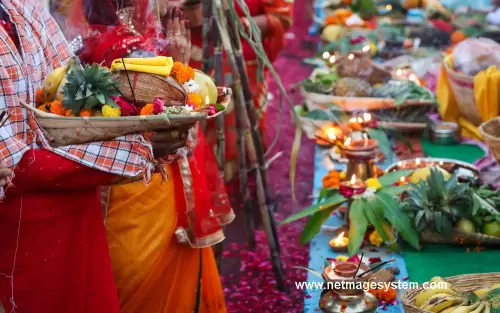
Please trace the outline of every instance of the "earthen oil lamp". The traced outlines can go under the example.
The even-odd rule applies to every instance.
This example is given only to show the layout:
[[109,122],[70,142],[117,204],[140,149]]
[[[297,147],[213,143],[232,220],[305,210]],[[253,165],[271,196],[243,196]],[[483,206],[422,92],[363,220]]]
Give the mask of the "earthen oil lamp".
[[332,125],[328,125],[328,126],[323,127],[317,131],[315,135],[316,139],[316,143],[320,146],[325,148],[329,148],[337,144],[339,139],[340,141],[343,137],[343,133],[341,129]]
[[334,251],[337,252],[347,252],[347,251],[349,240],[348,238],[344,236],[345,232],[343,232],[335,238],[332,239],[329,243],[329,244]]
[[372,119],[372,117],[370,113],[364,113],[363,116],[354,117],[349,120],[349,127],[351,130],[351,132],[349,136],[354,140],[359,140],[363,139],[364,135],[368,135],[366,128],[373,127],[377,125],[376,121]]
[[377,140],[369,138],[365,133],[362,140],[354,140],[349,137],[345,141],[342,149],[345,156],[348,160],[347,171],[347,177],[351,177],[354,175],[358,178],[364,181],[367,179],[376,177],[376,172],[373,161],[377,156],[379,147]]
[[319,306],[322,311],[328,313],[371,313],[377,310],[378,301],[376,297],[363,289],[363,283],[365,283],[371,278],[372,274],[369,267],[363,263],[345,262],[336,262],[325,269],[322,275],[326,282],[327,288],[321,294]]

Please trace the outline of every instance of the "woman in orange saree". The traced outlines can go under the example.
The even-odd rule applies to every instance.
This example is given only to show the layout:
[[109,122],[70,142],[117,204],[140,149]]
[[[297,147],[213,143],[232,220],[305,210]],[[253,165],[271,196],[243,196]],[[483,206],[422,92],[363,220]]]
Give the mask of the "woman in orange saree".
[[[186,313],[194,312],[219,313],[226,312],[220,279],[211,246],[225,239],[220,226],[231,222],[234,216],[214,159],[203,137],[195,138],[195,131],[189,143],[197,148],[178,152],[178,158],[165,164],[168,180],[164,181],[160,175],[155,175],[149,185],[138,182],[104,188],[102,194],[107,232],[113,270],[118,289],[121,313]],[[86,22],[78,28],[89,30],[89,35],[85,36],[79,54],[83,62],[109,64],[115,59],[127,56],[133,51],[140,55],[171,55],[170,47],[163,44],[168,39],[158,32],[160,26],[149,12],[147,1],[139,0],[133,2],[117,1],[84,0],[83,4],[72,4],[77,11],[69,18],[72,22],[80,20],[85,16]],[[179,14],[169,11],[168,27],[175,27],[181,36],[186,31]],[[192,151],[193,157],[187,156]],[[158,7],[158,12],[164,11]],[[81,13],[82,7],[85,15]]]
[[[293,14],[293,0],[245,0],[251,15],[261,32],[263,46],[268,57],[271,62],[275,60],[285,45],[285,33],[291,25]],[[264,139],[265,119],[265,101],[266,93],[265,82],[258,81],[258,62],[257,57],[251,46],[243,38],[242,47],[251,90],[254,95],[254,101],[259,117],[259,127],[262,139]],[[238,170],[238,157],[237,144],[236,117],[231,105],[226,113],[225,130],[225,137],[226,141],[225,148],[226,153],[225,176],[226,181],[230,181],[235,178]],[[201,24],[197,22],[195,17],[186,12],[186,16],[191,20],[192,30],[192,49],[190,65],[195,68],[202,69],[202,33]],[[211,147],[216,147],[216,129],[214,121],[208,121],[206,131],[206,137]],[[224,85],[231,86],[231,69],[226,59],[223,64],[224,80]],[[249,22],[236,2],[236,10],[241,19],[242,24],[248,26]],[[264,81],[268,79],[267,69],[264,73]]]

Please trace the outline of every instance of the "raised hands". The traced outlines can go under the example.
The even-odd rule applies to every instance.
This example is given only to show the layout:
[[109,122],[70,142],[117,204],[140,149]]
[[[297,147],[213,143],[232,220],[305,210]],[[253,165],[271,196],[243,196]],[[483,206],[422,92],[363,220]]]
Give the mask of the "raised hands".
[[173,8],[169,8],[162,22],[165,32],[166,38],[169,42],[168,50],[171,57],[176,61],[186,64],[189,63],[191,51],[191,35],[189,27],[189,21],[185,19],[181,9],[175,7]]
[[12,176],[12,172],[4,163],[0,163],[0,187],[2,187],[6,185],[7,183],[7,178]]

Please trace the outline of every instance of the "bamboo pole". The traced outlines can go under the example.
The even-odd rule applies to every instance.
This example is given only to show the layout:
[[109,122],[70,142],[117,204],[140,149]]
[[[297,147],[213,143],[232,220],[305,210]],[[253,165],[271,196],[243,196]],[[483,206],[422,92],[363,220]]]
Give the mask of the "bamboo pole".
[[[248,179],[246,165],[246,157],[251,160],[257,160],[259,166],[255,172],[256,192],[257,199],[262,219],[263,226],[266,234],[271,254],[271,259],[277,283],[278,289],[285,289],[284,277],[279,248],[279,244],[273,214],[269,209],[268,205],[271,201],[269,192],[267,188],[267,172],[265,169],[265,164],[264,153],[259,133],[256,114],[244,61],[241,51],[241,44],[238,44],[239,39],[238,32],[232,19],[228,13],[228,4],[223,0],[224,4],[217,2],[217,19],[222,43],[231,66],[233,79],[237,78],[238,89],[236,94],[239,99],[234,103],[238,129],[239,145],[240,171],[244,171],[243,175]],[[249,123],[253,124],[250,131],[252,135],[247,138]],[[253,220],[253,215],[246,214],[246,220]],[[248,139],[248,151],[246,148],[246,139]],[[225,18],[226,24],[219,23]],[[248,193],[248,187],[247,185],[244,192]],[[225,30],[222,25],[226,26]]]
[[234,113],[236,117],[236,123],[238,142],[239,174],[240,186],[240,196],[243,202],[246,219],[249,246],[253,249],[256,245],[255,240],[255,226],[254,219],[251,213],[251,202],[249,190],[246,156],[246,133],[248,128],[247,113],[244,104],[244,99],[238,70],[235,64],[233,51],[227,33],[227,25],[225,22],[223,9],[220,3],[214,5],[213,15],[215,19],[219,36],[224,50],[231,66],[233,97]]

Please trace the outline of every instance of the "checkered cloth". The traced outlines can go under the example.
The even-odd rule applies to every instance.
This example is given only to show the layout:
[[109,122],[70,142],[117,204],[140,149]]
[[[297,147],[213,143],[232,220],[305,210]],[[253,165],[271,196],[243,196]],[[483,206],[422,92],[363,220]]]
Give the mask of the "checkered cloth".
[[118,138],[113,141],[99,142],[83,145],[74,145],[56,148],[51,147],[31,112],[21,107],[18,99],[22,99],[28,103],[34,104],[35,90],[40,87],[45,77],[51,70],[60,66],[71,56],[69,47],[56,23],[42,5],[40,0],[0,0],[2,9],[8,14],[12,22],[16,25],[22,51],[22,55],[3,27],[0,27],[0,111],[7,109],[10,116],[9,120],[0,128],[0,159],[7,163],[8,167],[13,167],[19,163],[24,153],[30,149],[41,147],[62,156],[92,168],[119,175],[133,177],[142,175],[148,180],[154,168],[152,161],[152,148],[149,142],[139,135],[131,135]]

